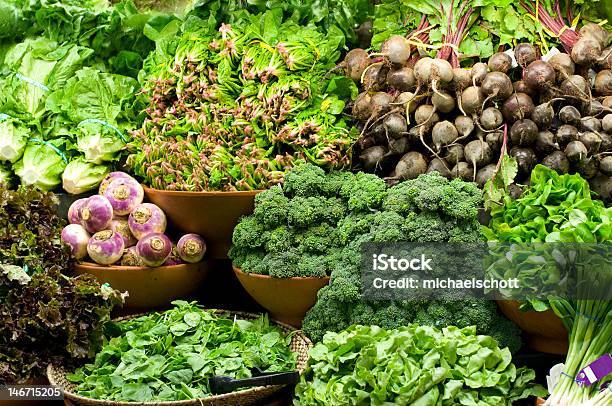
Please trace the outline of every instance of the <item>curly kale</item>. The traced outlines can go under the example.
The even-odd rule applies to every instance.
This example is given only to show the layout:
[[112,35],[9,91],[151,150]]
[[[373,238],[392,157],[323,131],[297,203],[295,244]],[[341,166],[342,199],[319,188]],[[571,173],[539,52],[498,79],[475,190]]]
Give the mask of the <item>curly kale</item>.
[[356,174],[352,180],[348,179],[342,186],[340,190],[340,196],[348,200],[348,206],[351,211],[364,212],[371,210],[378,209],[383,201],[387,188],[386,183],[380,178],[375,175],[360,172]]
[[293,244],[294,236],[292,232],[287,225],[281,225],[269,231],[265,231],[261,237],[264,242],[264,247],[268,252],[275,253],[283,252],[289,250]]
[[241,248],[245,247],[248,248],[258,248],[262,246],[264,241],[263,242],[262,236],[265,230],[263,225],[259,222],[255,216],[245,216],[241,220],[234,229],[232,240],[234,246]]
[[303,164],[293,168],[292,170],[285,175],[283,189],[287,195],[292,197],[299,196],[303,197],[318,196],[325,192],[327,181],[325,171],[320,168],[310,164]]
[[288,213],[289,199],[284,195],[283,190],[280,186],[273,186],[273,187],[256,195],[255,198],[255,207],[253,215],[263,225],[268,228],[280,226],[282,224],[286,223]]
[[326,199],[322,197],[303,197],[299,196],[294,198],[289,202],[288,219],[289,225],[293,227],[308,227],[321,221],[325,216],[327,208],[326,205]]

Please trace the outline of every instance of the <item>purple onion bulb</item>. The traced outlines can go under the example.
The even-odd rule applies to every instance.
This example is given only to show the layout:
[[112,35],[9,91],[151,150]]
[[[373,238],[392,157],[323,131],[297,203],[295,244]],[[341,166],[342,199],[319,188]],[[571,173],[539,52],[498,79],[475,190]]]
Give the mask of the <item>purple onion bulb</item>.
[[167,222],[164,212],[156,205],[149,203],[142,203],[135,208],[133,212],[129,214],[128,223],[133,235],[139,240],[149,234],[154,233],[165,233]]
[[206,253],[207,247],[205,240],[200,236],[196,234],[191,233],[185,235],[180,238],[177,244],[177,250],[181,258],[186,262],[191,263],[195,263],[200,262]]
[[71,252],[74,257],[79,260],[87,256],[87,248],[90,237],[89,233],[79,224],[69,224],[62,230],[61,234],[61,238],[62,242],[63,242],[71,247]]
[[98,195],[94,195],[87,199],[80,208],[79,213],[81,220],[81,224],[88,232],[93,233],[105,230],[109,228],[113,217],[113,210],[110,203],[106,197]]
[[91,259],[95,262],[102,265],[110,265],[115,263],[123,256],[124,246],[123,238],[117,233],[111,230],[104,230],[93,235],[90,239],[87,246],[87,251]]

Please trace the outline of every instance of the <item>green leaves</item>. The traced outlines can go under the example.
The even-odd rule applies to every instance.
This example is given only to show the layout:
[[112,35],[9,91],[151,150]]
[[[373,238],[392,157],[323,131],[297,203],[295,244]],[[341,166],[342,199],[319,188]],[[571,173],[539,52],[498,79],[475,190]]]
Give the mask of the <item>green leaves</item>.
[[296,388],[296,404],[300,406],[333,405],[340,398],[345,405],[373,405],[404,404],[430,406],[449,404],[480,405],[511,405],[516,400],[523,399],[533,395],[542,396],[546,394],[544,388],[534,384],[535,372],[522,368],[518,369],[511,362],[509,349],[500,349],[493,338],[475,335],[475,326],[462,329],[451,327],[440,330],[415,324],[393,330],[387,330],[374,326],[354,326],[338,333],[329,333],[310,352],[308,366]]
[[78,392],[93,398],[122,401],[135,401],[184,400],[210,395],[208,379],[215,375],[226,375],[238,378],[250,377],[252,368],[257,367],[266,371],[284,371],[295,369],[295,357],[289,348],[287,338],[276,328],[270,325],[266,317],[250,321],[228,318],[200,308],[192,303],[177,300],[173,309],[163,313],[156,313],[130,320],[111,324],[107,330],[107,343],[97,355],[93,364],[87,364],[68,376],[70,381],[78,384]]

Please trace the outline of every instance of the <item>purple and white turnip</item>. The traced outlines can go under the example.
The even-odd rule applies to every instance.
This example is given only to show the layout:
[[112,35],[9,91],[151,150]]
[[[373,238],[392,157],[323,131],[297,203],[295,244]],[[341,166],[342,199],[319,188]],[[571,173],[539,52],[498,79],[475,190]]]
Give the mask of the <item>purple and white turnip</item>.
[[161,233],[149,233],[138,241],[136,246],[138,254],[146,265],[152,267],[156,267],[162,265],[167,259],[170,256],[172,248],[172,243],[166,235]]
[[182,260],[188,263],[196,263],[201,261],[205,254],[207,249],[206,242],[200,236],[196,234],[191,233],[185,235],[180,238],[177,244],[177,250],[178,254]]
[[90,258],[95,262],[102,265],[111,265],[117,262],[122,256],[125,247],[123,239],[119,234],[111,230],[106,230],[95,233],[89,240],[87,247],[87,252]]
[[87,248],[90,237],[89,233],[79,224],[69,224],[62,230],[61,237],[62,242],[70,246],[72,256],[79,260],[84,258],[88,255]]
[[113,218],[113,210],[112,206],[106,197],[99,195],[94,195],[87,199],[79,208],[79,216],[81,221],[81,225],[90,233],[94,233],[108,229]]
[[156,205],[149,203],[142,203],[135,208],[129,215],[128,222],[129,227],[133,235],[139,240],[151,233],[165,233],[167,222],[164,212]]

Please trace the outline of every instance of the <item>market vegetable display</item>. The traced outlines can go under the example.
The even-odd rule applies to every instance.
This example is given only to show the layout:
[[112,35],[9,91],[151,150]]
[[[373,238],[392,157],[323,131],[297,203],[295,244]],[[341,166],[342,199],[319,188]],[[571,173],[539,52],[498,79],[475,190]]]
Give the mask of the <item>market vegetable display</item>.
[[99,194],[83,199],[76,200],[68,210],[69,225],[64,228],[61,235],[62,241],[70,247],[74,257],[79,260],[89,258],[96,263],[102,265],[149,266],[174,265],[200,262],[206,253],[206,242],[196,234],[185,234],[178,241],[178,247],[173,250],[173,245],[170,239],[165,235],[167,222],[164,212],[156,205],[149,203],[143,203],[144,193],[142,186],[128,174],[121,172],[112,172],[99,182]]
[[296,406],[307,406],[341,404],[352,405],[370,404],[375,405],[391,404],[402,405],[442,405],[451,404],[474,405],[479,404],[511,406],[516,401],[533,395],[543,396],[547,393],[544,388],[533,383],[535,372],[524,367],[518,368],[512,363],[512,357],[508,348],[500,348],[493,338],[477,335],[474,327],[458,328],[450,327],[439,330],[433,327],[412,325],[389,330],[374,326],[356,325],[338,333],[328,333],[310,352],[308,367],[296,388]]
[[9,165],[21,184],[32,185],[46,191],[59,189],[60,184],[67,193],[76,194],[94,190],[112,167],[117,166],[124,155],[126,144],[130,139],[128,130],[135,128],[141,123],[139,116],[144,106],[138,102],[137,94],[140,88],[136,77],[144,59],[154,48],[154,42],[144,35],[145,30],[151,33],[161,29],[176,19],[172,16],[156,12],[139,12],[130,1],[112,6],[108,1],[23,1],[3,0],[0,7],[7,13],[0,25],[5,24],[14,28],[10,37],[2,37],[0,59],[0,161]]
[[[516,248],[511,256],[507,255],[500,262],[505,277],[518,277],[521,286],[528,288],[532,286],[551,287],[556,294],[551,294],[548,299],[534,298],[523,303],[522,308],[543,311],[551,308],[561,318],[569,332],[569,348],[563,375],[547,401],[547,405],[584,404],[608,404],[612,399],[612,394],[606,390],[599,394],[603,381],[590,387],[577,384],[574,380],[580,371],[601,356],[612,351],[609,339],[612,329],[612,302],[606,293],[612,281],[610,271],[612,267],[609,244],[612,236],[612,227],[609,220],[612,214],[612,208],[606,208],[601,201],[592,200],[588,182],[579,175],[559,175],[555,171],[539,165],[532,172],[530,184],[518,198],[513,198],[506,188],[501,191],[501,205],[493,204],[491,212],[492,218],[488,227],[482,228],[489,241],[514,242]],[[527,244],[535,242],[556,243],[602,243],[600,250],[594,250],[592,246],[578,246],[573,250],[559,249],[553,244],[539,247]],[[565,284],[577,283],[578,289],[575,296],[558,296]],[[559,264],[565,262],[573,264],[578,275],[560,275]]]
[[0,181],[0,326],[0,383],[5,384],[23,382],[32,377],[37,377],[43,374],[48,363],[63,362],[71,364],[93,355],[100,343],[100,332],[112,309],[124,301],[119,293],[107,287],[103,287],[91,276],[68,277],[61,272],[68,272],[73,261],[69,248],[61,244],[60,235],[65,222],[57,214],[57,200],[54,195],[23,186],[14,191],[8,190]]
[[291,337],[269,323],[267,316],[252,320],[246,320],[203,309],[192,303],[174,301],[175,308],[162,313],[154,313],[129,320],[114,323],[106,329],[107,343],[96,356],[94,362],[76,370],[74,374],[68,374],[67,378],[78,385],[76,390],[78,394],[95,399],[139,402],[181,400],[207,397],[211,395],[209,379],[214,376],[222,375],[237,378],[251,377],[255,368],[268,372],[293,371],[296,365],[296,359],[289,347]]
[[482,203],[482,193],[475,185],[457,179],[450,181],[435,172],[388,188],[383,180],[371,174],[340,172],[327,173],[312,165],[302,165],[289,172],[282,187],[278,186],[257,195],[254,214],[243,219],[235,229],[230,257],[235,265],[244,271],[279,277],[331,275],[330,285],[319,291],[317,303],[307,314],[302,328],[311,339],[319,342],[327,331],[339,331],[353,324],[370,324],[394,328],[414,322],[441,327],[451,325],[462,327],[476,325],[479,333],[492,335],[504,346],[508,346],[514,351],[520,347],[520,335],[516,326],[498,314],[495,303],[486,300],[450,298],[431,301],[378,301],[361,297],[361,244],[367,242],[384,243],[408,241],[469,243],[481,240],[476,210]]
[[[518,161],[517,183],[526,181],[537,163],[541,163],[561,173],[579,173],[589,180],[601,199],[611,201],[607,157],[612,150],[610,128],[608,124],[612,100],[610,86],[610,55],[612,48],[604,50],[611,38],[608,32],[596,24],[588,24],[582,28],[570,55],[559,53],[545,60],[540,59],[537,48],[529,43],[518,44],[511,55],[501,52],[491,55],[487,65],[480,61],[468,69],[460,68],[460,60],[446,57],[442,47],[434,59],[427,56],[416,58],[411,57],[414,46],[411,40],[399,35],[392,36],[381,45],[381,52],[370,54],[357,48],[348,53],[343,64],[347,75],[361,83],[363,91],[352,104],[352,115],[360,122],[361,136],[358,142],[359,168],[382,176],[391,181],[414,178],[425,172],[437,171],[447,177],[475,181],[482,187],[497,172],[503,155],[507,153]],[[590,68],[595,69],[595,78],[592,84],[580,74]],[[581,51],[581,44],[592,44],[591,48]],[[593,54],[588,58],[580,52]],[[516,69],[510,69],[516,60]]]
[[291,19],[284,21],[281,10],[275,9],[262,15],[238,14],[234,23],[219,26],[203,22],[196,27],[184,25],[182,33],[171,32],[168,36],[180,35],[176,41],[170,41],[167,36],[160,38],[158,49],[145,61],[143,91],[150,102],[142,128],[134,133],[133,152],[128,159],[128,165],[147,185],[157,189],[192,191],[221,191],[263,189],[281,182],[284,174],[294,163],[307,161],[329,168],[344,168],[350,165],[351,147],[356,135],[344,115],[345,99],[356,91],[353,83],[337,74],[327,74],[334,67],[346,38],[334,26],[325,34],[312,25],[300,26]]

